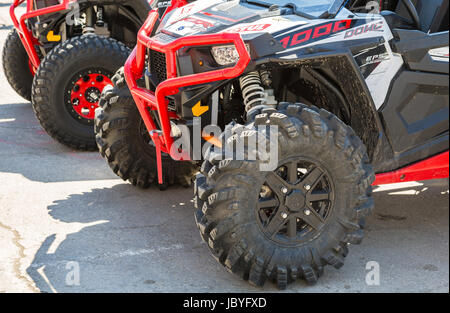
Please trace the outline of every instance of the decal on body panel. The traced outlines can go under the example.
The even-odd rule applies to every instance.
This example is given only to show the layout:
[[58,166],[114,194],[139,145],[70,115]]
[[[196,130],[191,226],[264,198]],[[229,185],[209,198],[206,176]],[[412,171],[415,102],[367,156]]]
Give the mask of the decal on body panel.
[[356,27],[345,32],[344,39],[352,38],[357,37],[359,38],[360,35],[365,34],[369,32],[383,32],[383,21],[381,20],[374,23],[363,25],[359,27]]
[[350,28],[357,20],[346,19],[348,20],[340,20],[323,23],[310,26],[311,27],[302,28],[297,31],[293,31],[287,34],[280,39],[279,40],[283,46],[289,50],[289,48],[299,46],[299,45],[306,46],[313,43],[317,43],[319,41],[324,43],[327,41],[324,39],[332,37],[331,35],[344,31]]
[[348,40],[373,38],[380,37],[384,37],[384,43],[378,46],[360,51],[354,55],[363,75],[374,102],[376,109],[380,108],[384,102],[389,90],[390,83],[403,65],[403,60],[401,56],[392,52],[389,42],[393,37],[392,33],[383,18],[375,18],[364,18],[332,20],[325,23],[314,24],[294,29],[289,32],[277,37],[277,38],[285,48],[284,53],[313,45],[326,44],[332,44],[335,42],[344,42]]
[[[383,104],[389,91],[389,87],[395,76],[404,64],[402,56],[393,52],[389,44],[389,42],[393,37],[392,33],[384,20],[382,29],[377,29],[377,31],[381,31],[384,38],[384,44],[385,52],[381,54],[375,54],[371,57],[377,62],[376,58],[381,60],[376,67],[372,70],[366,78],[366,83],[372,96],[377,111]],[[379,34],[375,34],[375,36],[379,36]],[[369,32],[365,34],[371,34]]]
[[232,26],[228,29],[224,30],[224,32],[237,32],[241,33],[250,32],[261,32],[274,33],[281,30],[294,26],[299,27],[308,23],[300,20],[298,20],[293,18],[292,20],[285,18],[280,19],[276,18],[266,18],[260,20],[256,23],[244,23]]
[[226,32],[259,32],[263,31],[272,25],[270,24],[249,24],[251,25],[239,26],[235,27],[227,30]]
[[223,0],[200,0],[193,2],[184,6],[173,11],[172,15],[169,18],[166,23],[166,25],[170,25],[175,23],[193,14],[201,11],[215,4],[221,3],[225,1]]
[[366,80],[382,62],[390,59],[389,55],[384,44],[380,44],[380,45],[362,50],[354,54],[354,58],[357,64],[359,65],[361,73]]
[[282,53],[313,45],[326,44],[332,44],[335,42],[344,42],[348,40],[384,37],[384,43],[378,46],[360,51],[353,56],[357,62],[365,79],[375,105],[376,109],[380,108],[384,102],[389,90],[390,83],[401,68],[403,64],[403,59],[400,55],[393,53],[390,47],[389,42],[393,37],[392,33],[383,18],[360,18],[356,19],[350,19],[334,20],[324,23],[314,25],[298,30],[294,33],[290,33],[279,40],[286,49]]
[[177,34],[183,36],[191,35],[199,32],[203,32],[209,29],[218,25],[218,23],[212,20],[204,18],[199,18],[195,16],[189,16],[165,28],[169,31]]

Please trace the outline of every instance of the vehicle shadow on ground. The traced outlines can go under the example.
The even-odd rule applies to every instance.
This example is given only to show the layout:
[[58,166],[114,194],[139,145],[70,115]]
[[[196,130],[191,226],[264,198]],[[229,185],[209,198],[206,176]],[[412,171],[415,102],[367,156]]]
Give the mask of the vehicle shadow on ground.
[[111,171],[98,152],[86,152],[73,150],[58,143],[45,133],[35,116],[30,103],[15,103],[0,106],[0,172],[11,173],[18,173],[33,181],[44,182],[56,182],[113,179],[117,178]]
[[[192,193],[190,189],[174,188],[161,192],[155,188],[140,190],[128,184],[118,184],[111,188],[95,189],[82,194],[74,194],[65,199],[56,201],[48,207],[49,213],[53,218],[67,224],[68,228],[77,224],[81,229],[60,240],[57,233],[48,236],[37,252],[27,272],[41,291],[47,292],[262,292],[278,291],[270,282],[263,289],[250,286],[239,278],[230,274],[210,256],[206,245],[202,243],[193,219]],[[432,255],[427,264],[412,264],[404,260],[402,249],[412,249],[402,246],[402,239],[414,236],[418,232],[424,232],[417,243],[418,253],[431,253],[426,247],[442,245],[442,253],[447,252],[447,275],[448,271],[448,234],[433,232],[437,224],[448,223],[448,183],[447,186],[432,186],[425,190],[423,186],[413,187],[417,194],[392,195],[392,190],[375,193],[377,208],[368,222],[367,237],[361,246],[352,246],[344,267],[338,270],[328,267],[316,286],[309,286],[301,280],[289,286],[287,292],[342,292],[381,291],[365,285],[365,264],[372,259],[384,264],[384,256],[399,267],[389,268],[392,273],[385,273],[394,279],[404,267],[412,266],[412,273],[418,281],[423,276],[437,275],[436,279],[443,279],[441,265]],[[74,265],[72,261],[79,265],[80,285],[72,285]],[[424,206],[420,211],[423,216],[417,216],[417,212],[408,212],[408,207]],[[431,203],[435,208],[431,213],[427,208]],[[384,285],[382,291],[390,289]],[[399,189],[404,191],[412,188]]]
[[[374,197],[375,203],[375,210],[367,221],[366,236],[361,247],[365,247],[357,253],[367,261],[378,261],[383,272],[383,281],[378,290],[393,292],[439,292],[448,291],[449,259],[449,186],[448,179],[423,182],[412,182],[413,186],[402,187],[403,184],[375,187]],[[425,289],[431,285],[436,289]],[[400,289],[397,281],[402,281]],[[389,290],[385,290],[390,286],[396,286]],[[377,291],[376,287],[368,290]]]
[[[123,182],[110,188],[94,189],[89,192],[71,195],[66,199],[53,202],[48,208],[49,214],[56,220],[66,223],[68,228],[78,224],[82,230],[69,234],[61,241],[56,233],[48,236],[35,255],[34,260],[26,271],[42,292],[92,292],[96,291],[117,292],[159,292],[192,290],[201,291],[219,290],[215,285],[215,280],[222,275],[231,288],[235,287],[246,288],[245,284],[233,278],[210,257],[206,246],[202,243],[193,219],[192,191],[188,188],[173,187],[161,192],[155,187],[145,190],[141,190]],[[80,270],[80,286],[72,286],[65,281],[70,271],[70,262],[78,262]]]

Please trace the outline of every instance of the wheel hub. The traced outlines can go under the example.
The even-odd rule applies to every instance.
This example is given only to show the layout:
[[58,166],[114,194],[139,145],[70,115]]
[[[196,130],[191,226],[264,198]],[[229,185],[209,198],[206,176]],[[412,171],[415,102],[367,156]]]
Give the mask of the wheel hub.
[[303,208],[305,207],[306,199],[306,195],[300,190],[293,190],[290,194],[286,196],[285,203],[286,206],[290,212],[298,212]]
[[334,204],[334,188],[331,178],[326,170],[318,163],[299,157],[285,162],[276,170],[267,174],[264,184],[262,185],[256,210],[258,224],[263,233],[271,240],[286,246],[295,246],[308,240],[323,228]]
[[85,97],[88,102],[95,104],[99,101],[101,95],[101,91],[96,87],[91,87],[87,89],[85,93]]
[[109,84],[112,84],[111,80],[104,74],[99,71],[95,72],[90,71],[82,75],[80,74],[78,79],[73,84],[70,91],[70,102],[72,111],[78,119],[85,120],[89,122],[93,120],[95,116],[95,110],[98,106],[98,102],[100,99],[101,93],[104,87]]

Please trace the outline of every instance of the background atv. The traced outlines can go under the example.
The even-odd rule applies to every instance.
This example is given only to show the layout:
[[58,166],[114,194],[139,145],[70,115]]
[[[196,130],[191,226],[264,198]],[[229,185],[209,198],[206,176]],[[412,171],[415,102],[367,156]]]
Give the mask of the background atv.
[[[31,100],[38,120],[47,133],[60,142],[75,149],[86,150],[96,149],[93,127],[94,112],[104,86],[111,83],[111,77],[125,61],[131,48],[135,45],[137,32],[151,8],[147,0],[135,0],[131,1],[117,0],[72,1],[44,0],[27,1],[27,12],[17,20],[13,10],[25,0],[15,0],[11,8],[11,17],[15,27],[8,36],[3,53],[4,72],[11,86],[25,99]],[[154,1],[152,6],[157,6],[160,1]]]
[[[103,156],[120,175],[130,169],[139,174],[139,156],[144,154],[145,145],[133,145],[130,140],[138,134],[137,125],[143,123],[156,148],[156,155],[150,160],[157,163],[160,183],[164,178],[160,153],[164,152],[178,160],[196,160],[195,142],[202,140],[206,147],[194,188],[197,225],[214,258],[229,270],[255,285],[262,286],[266,280],[272,280],[281,288],[299,278],[315,283],[326,265],[341,267],[348,252],[348,245],[361,243],[366,218],[374,208],[370,185],[449,177],[448,131],[448,0],[422,1],[404,0],[393,6],[395,11],[366,14],[344,8],[345,0],[301,1],[297,6],[285,0],[249,1],[201,0],[171,12],[158,25],[158,12],[152,11],[138,35],[138,42],[122,70],[116,74],[115,85],[102,94],[102,107],[96,110],[97,141]],[[276,151],[276,167],[262,170],[270,161],[270,151]],[[220,135],[210,131],[210,125],[219,125],[223,131]],[[276,149],[267,151],[264,141],[274,143]],[[194,132],[199,125],[204,129],[201,135]],[[191,131],[186,139],[183,129]]]
[[[102,34],[114,38],[132,48],[136,41],[136,34],[151,6],[145,1],[75,1],[70,3],[66,0],[61,3],[56,0],[42,0],[26,1],[27,12],[17,19],[14,10],[25,1],[15,0],[11,7],[11,16],[14,26],[7,38],[3,52],[4,71],[11,86],[25,99],[31,100],[31,87],[33,76],[41,61],[55,46],[68,39],[87,33]],[[111,23],[112,19],[116,23]]]

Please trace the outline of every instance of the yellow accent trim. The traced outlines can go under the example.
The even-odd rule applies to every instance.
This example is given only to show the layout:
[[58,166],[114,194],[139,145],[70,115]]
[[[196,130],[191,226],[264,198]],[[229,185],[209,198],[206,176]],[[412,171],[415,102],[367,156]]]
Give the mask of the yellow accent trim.
[[192,112],[194,116],[200,116],[209,110],[209,106],[203,106],[201,105],[201,101],[198,101],[192,108]]
[[49,31],[47,35],[47,40],[52,42],[56,42],[61,40],[61,36],[59,35],[54,35],[54,32],[53,31]]

